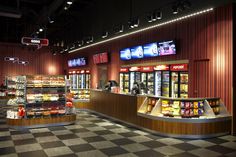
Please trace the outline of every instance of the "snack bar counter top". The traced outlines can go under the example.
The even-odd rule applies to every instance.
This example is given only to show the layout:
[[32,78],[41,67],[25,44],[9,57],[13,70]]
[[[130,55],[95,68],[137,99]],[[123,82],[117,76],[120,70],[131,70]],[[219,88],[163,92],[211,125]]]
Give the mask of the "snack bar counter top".
[[83,108],[91,111],[126,123],[145,130],[145,129],[158,134],[168,136],[174,137],[189,138],[206,138],[213,137],[230,133],[231,129],[231,117],[228,113],[222,101],[218,98],[197,98],[189,99],[158,97],[147,95],[136,95],[138,96],[124,94],[120,94],[99,90],[90,90],[90,102],[87,106],[83,106]]

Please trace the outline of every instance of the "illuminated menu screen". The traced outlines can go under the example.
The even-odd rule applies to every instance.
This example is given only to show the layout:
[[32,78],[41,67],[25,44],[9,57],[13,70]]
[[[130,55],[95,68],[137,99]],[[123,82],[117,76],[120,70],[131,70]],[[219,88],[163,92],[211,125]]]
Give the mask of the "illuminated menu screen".
[[101,53],[93,55],[93,58],[94,64],[107,63],[108,61],[108,54],[106,51],[105,53]]
[[73,60],[68,60],[68,67],[75,67],[87,65],[87,62],[85,57],[81,57],[83,58],[71,59]]

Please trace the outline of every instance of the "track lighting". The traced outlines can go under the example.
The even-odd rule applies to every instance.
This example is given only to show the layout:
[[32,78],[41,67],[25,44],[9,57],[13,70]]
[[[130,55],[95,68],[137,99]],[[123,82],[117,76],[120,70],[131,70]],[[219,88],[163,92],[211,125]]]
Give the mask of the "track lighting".
[[161,11],[157,11],[156,13],[156,17],[158,20],[162,19],[162,12]]
[[48,20],[50,24],[54,23],[55,21],[54,22],[53,18],[48,17]]
[[115,29],[113,29],[115,34],[122,33],[124,30],[124,25],[118,25],[113,28]]
[[106,38],[108,36],[108,32],[106,31],[102,33],[102,38]]
[[78,41],[78,46],[81,47],[84,43],[84,41],[82,40],[80,41]]
[[87,37],[85,41],[86,41],[87,45],[88,44],[93,42],[93,36],[88,36],[90,37]]
[[39,28],[39,32],[42,32],[43,30],[43,28]]
[[172,13],[174,14],[178,14],[178,9],[177,5],[173,5],[175,6],[172,6]]
[[133,19],[131,19],[128,23],[128,25],[129,29],[134,28],[139,26],[139,19],[137,18]]

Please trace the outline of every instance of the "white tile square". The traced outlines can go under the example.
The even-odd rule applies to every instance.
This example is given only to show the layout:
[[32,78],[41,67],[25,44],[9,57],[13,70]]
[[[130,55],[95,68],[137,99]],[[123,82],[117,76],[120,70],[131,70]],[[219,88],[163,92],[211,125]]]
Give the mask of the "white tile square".
[[216,157],[221,155],[221,154],[204,148],[198,148],[200,149],[196,149],[188,152],[190,153],[200,157],[205,157],[203,156],[212,157]]
[[31,134],[20,134],[18,135],[14,135],[10,136],[12,137],[12,140],[17,140],[30,139],[35,137]]
[[60,139],[55,136],[49,136],[45,137],[38,137],[35,139],[39,142],[38,143],[53,142],[56,141],[60,141]]
[[0,141],[0,148],[10,147],[14,146],[14,145],[13,141]]
[[97,136],[97,134],[93,132],[83,132],[79,133],[76,133],[77,136],[81,138],[90,137]]
[[138,143],[150,141],[152,141],[152,139],[145,136],[135,136],[133,137],[129,137],[128,139],[132,140]]
[[80,138],[78,138],[74,139],[62,140],[63,143],[67,146],[78,145],[88,143],[88,142]]
[[45,152],[49,157],[54,156],[64,155],[68,154],[72,154],[73,152],[70,148],[66,147],[55,147],[57,148],[52,148],[44,149]]
[[39,128],[35,129],[30,129],[30,132],[33,133],[38,133],[49,132],[51,131],[47,128]]
[[236,142],[225,142],[227,143],[219,144],[222,146],[236,150]]
[[156,141],[163,143],[167,145],[173,145],[177,144],[184,143],[184,141],[178,139],[170,138],[165,138],[156,140]]
[[186,142],[196,146],[204,148],[207,147],[212,146],[217,144],[214,144],[214,143],[202,140],[192,140],[194,141],[190,141]]
[[130,130],[123,128],[117,128],[113,129],[110,129],[111,132],[118,133],[123,133],[130,132]]
[[9,136],[10,136],[10,132],[8,131],[1,131],[0,133],[0,137]]
[[80,157],[107,157],[107,155],[106,155],[100,151],[98,150],[91,150],[93,151],[88,151],[76,153],[76,155],[78,155]]
[[124,138],[124,137],[118,134],[110,134],[106,135],[102,135],[102,137],[103,137],[107,140],[111,140],[120,139]]
[[167,156],[172,155],[176,155],[184,152],[184,151],[179,149],[172,146],[162,146],[164,147],[155,148],[154,150],[161,153],[165,155],[169,155]]
[[17,153],[27,152],[31,151],[42,150],[42,148],[40,144],[36,143],[35,144],[31,144],[23,145],[15,146],[15,149]]
[[105,128],[101,127],[97,126],[99,127],[91,127],[85,128],[91,131],[96,131],[107,130]]
[[97,149],[101,149],[113,147],[117,146],[117,145],[109,141],[101,141],[97,142],[93,142],[89,144],[91,145]]
[[59,130],[55,131],[53,131],[51,132],[55,135],[61,135],[72,134],[73,132],[69,130]]
[[133,152],[131,153],[135,152],[142,151],[149,149],[149,148],[143,145],[138,143],[133,143],[135,144],[122,145],[121,147],[129,152]]

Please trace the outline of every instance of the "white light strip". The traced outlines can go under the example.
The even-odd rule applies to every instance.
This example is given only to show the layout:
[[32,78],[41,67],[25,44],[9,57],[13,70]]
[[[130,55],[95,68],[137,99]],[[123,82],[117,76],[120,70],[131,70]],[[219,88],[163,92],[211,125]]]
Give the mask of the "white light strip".
[[170,20],[166,22],[161,23],[151,26],[141,29],[131,32],[118,36],[98,42],[79,48],[69,51],[69,53],[73,53],[73,52],[88,48],[94,46],[107,42],[118,39],[129,36],[135,34],[155,28],[165,25],[179,21],[183,20],[184,19],[188,18],[201,14],[208,12],[213,11],[213,8],[208,8],[210,9],[207,9],[200,11],[187,15],[174,19]]

